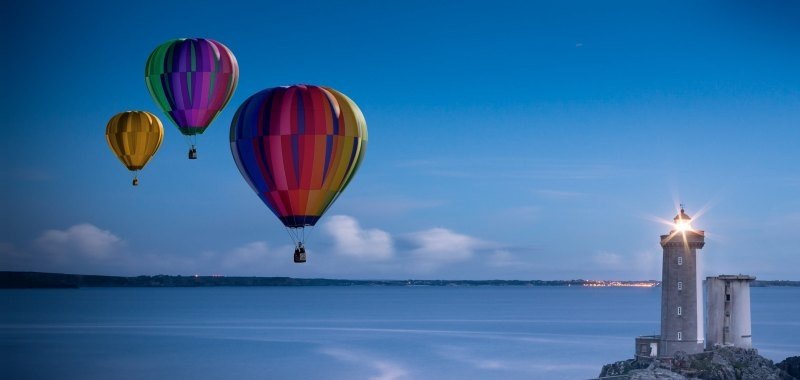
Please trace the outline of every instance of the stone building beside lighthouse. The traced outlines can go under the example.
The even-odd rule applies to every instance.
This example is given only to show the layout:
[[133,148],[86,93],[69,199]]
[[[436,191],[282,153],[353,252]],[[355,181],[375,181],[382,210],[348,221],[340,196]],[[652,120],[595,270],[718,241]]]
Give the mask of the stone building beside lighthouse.
[[[668,234],[661,236],[660,243],[663,249],[661,292],[661,314],[660,335],[638,336],[635,341],[636,348],[635,357],[667,359],[672,358],[677,351],[692,354],[723,345],[751,348],[749,282],[755,279],[749,276],[727,276],[709,277],[706,281],[705,293],[699,251],[705,244],[705,232],[692,228],[691,219],[681,206],[680,212],[675,216],[673,228]],[[708,294],[708,303],[704,305],[703,294]],[[709,317],[704,320],[704,309]]]
[[707,277],[706,282],[706,349],[722,346],[733,346],[745,348],[752,348],[751,318],[750,307],[750,282],[756,278],[746,275],[722,275],[714,277]]

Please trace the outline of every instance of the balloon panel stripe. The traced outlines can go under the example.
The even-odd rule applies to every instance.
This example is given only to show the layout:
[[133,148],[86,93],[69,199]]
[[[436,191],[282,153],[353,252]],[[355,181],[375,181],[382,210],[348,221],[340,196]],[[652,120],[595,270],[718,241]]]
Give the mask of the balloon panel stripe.
[[366,126],[360,111],[352,101],[334,90],[315,86],[298,85],[264,90],[248,98],[238,109],[231,125],[231,149],[234,160],[248,183],[268,207],[287,227],[296,228],[314,224],[335,199],[354,174],[363,152],[362,146],[365,140]]
[[157,47],[151,54],[146,65],[145,78],[151,96],[184,135],[202,134],[218,115],[231,98],[238,82],[238,64],[230,50],[219,42],[208,39],[177,39],[165,43]]
[[129,170],[141,170],[152,157],[160,146],[163,139],[163,127],[160,121],[154,115],[141,111],[130,111],[118,114],[111,118],[106,127],[106,139],[112,151]]

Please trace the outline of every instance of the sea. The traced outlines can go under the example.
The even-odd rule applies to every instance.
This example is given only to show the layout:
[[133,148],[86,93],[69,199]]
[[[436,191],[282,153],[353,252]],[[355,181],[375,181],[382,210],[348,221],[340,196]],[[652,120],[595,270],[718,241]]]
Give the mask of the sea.
[[[320,286],[312,287],[106,288],[0,290],[0,379],[237,379],[376,379],[589,379],[597,376],[603,364],[633,357],[635,335],[658,334],[660,288],[586,288],[582,287],[462,286]],[[800,354],[800,287],[751,288],[753,342],[761,354],[775,361]]]

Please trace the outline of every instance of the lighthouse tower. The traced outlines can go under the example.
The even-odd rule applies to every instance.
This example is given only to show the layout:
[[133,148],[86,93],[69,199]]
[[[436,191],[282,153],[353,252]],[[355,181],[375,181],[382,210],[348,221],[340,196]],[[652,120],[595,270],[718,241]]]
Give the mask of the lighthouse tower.
[[676,351],[683,351],[690,354],[702,352],[704,348],[703,292],[701,274],[699,269],[698,250],[704,247],[704,231],[692,229],[691,220],[681,205],[680,213],[674,218],[675,223],[673,229],[669,234],[660,236],[663,250],[661,313],[661,334],[659,340],[658,357],[672,357]]

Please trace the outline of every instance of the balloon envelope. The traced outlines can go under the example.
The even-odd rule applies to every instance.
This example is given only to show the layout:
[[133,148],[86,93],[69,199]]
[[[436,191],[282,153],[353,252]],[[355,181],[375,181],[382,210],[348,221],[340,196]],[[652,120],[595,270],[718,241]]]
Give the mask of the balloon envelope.
[[153,114],[143,111],[128,111],[114,115],[107,124],[106,131],[106,139],[112,151],[127,168],[132,171],[141,170],[153,156],[161,145],[164,133],[161,121]]
[[297,85],[267,89],[250,96],[238,109],[231,124],[230,137],[232,155],[241,173],[251,187],[287,228],[298,228],[314,225],[349,183],[363,159],[367,141],[367,127],[363,114],[353,101],[343,94],[330,88],[307,85]]
[[238,83],[238,65],[235,57],[227,47],[215,40],[198,38],[199,39],[178,39],[169,41],[157,47],[150,55],[147,61],[145,71],[145,80],[149,91],[155,101],[181,131],[185,135],[202,134],[209,125],[229,101]]

